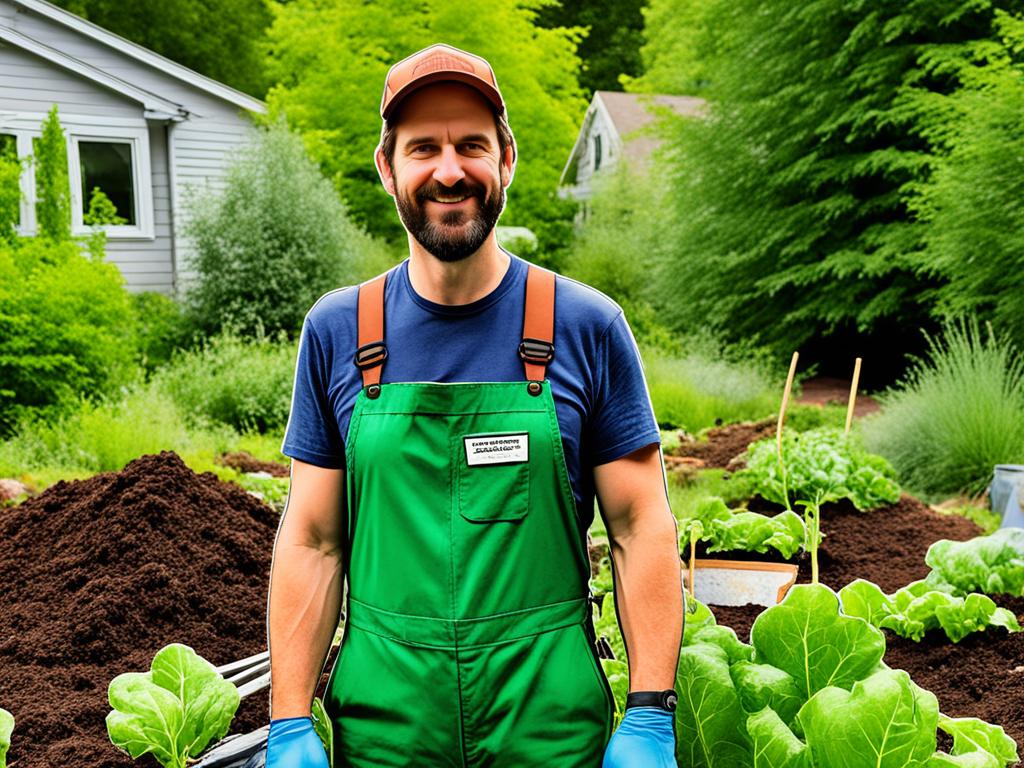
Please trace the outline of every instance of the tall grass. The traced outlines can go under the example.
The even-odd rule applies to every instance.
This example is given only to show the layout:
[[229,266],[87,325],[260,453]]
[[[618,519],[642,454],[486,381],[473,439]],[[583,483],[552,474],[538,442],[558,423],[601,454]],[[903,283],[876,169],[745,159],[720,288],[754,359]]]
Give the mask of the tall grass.
[[644,352],[644,366],[656,418],[662,426],[681,427],[692,433],[717,424],[762,418],[771,415],[778,406],[778,395],[774,387],[771,373],[765,365],[755,358],[745,360],[727,356],[721,350],[710,349],[706,341],[695,345],[687,344],[688,352],[672,355],[662,351],[649,349]]
[[976,321],[947,322],[939,338],[928,337],[927,358],[916,361],[903,381],[895,388],[881,395],[882,412],[864,420],[861,427],[867,448],[886,457],[896,469],[905,488],[924,496],[982,492],[989,480],[995,463],[1024,463],[1024,359],[1007,339],[995,335],[990,326],[984,337]]

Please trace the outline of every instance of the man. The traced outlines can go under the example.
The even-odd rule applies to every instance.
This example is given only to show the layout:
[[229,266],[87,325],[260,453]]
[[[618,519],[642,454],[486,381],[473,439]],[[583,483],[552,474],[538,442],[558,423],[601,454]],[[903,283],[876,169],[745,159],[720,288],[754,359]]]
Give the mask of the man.
[[[544,766],[573,767],[674,766],[674,677],[681,640],[683,607],[675,521],[668,507],[659,440],[635,344],[620,308],[597,291],[529,264],[498,247],[494,231],[515,166],[515,148],[500,92],[486,60],[440,44],[421,51],[390,68],[382,102],[383,131],[375,165],[408,233],[410,257],[378,279],[323,295],[308,313],[302,332],[292,408],[282,451],[293,459],[289,498],[275,545],[268,616],[272,672],[271,728],[266,761],[270,768],[328,765],[310,719],[311,698],[338,622],[344,577],[348,584],[344,639],[328,683],[324,703],[333,724],[336,766]],[[610,735],[614,702],[594,649],[586,542],[596,493],[610,537],[618,608],[630,666],[630,705],[615,736]]]

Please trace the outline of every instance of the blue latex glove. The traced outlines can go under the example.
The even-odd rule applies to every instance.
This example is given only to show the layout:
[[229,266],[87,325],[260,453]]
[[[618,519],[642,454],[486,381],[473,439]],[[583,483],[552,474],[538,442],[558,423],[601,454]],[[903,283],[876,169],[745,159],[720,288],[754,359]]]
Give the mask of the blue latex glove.
[[271,721],[267,747],[266,768],[330,768],[323,743],[315,731],[310,717],[279,718]]
[[676,768],[674,723],[674,714],[655,707],[632,707],[627,709],[623,719],[609,742],[603,759],[602,768]]

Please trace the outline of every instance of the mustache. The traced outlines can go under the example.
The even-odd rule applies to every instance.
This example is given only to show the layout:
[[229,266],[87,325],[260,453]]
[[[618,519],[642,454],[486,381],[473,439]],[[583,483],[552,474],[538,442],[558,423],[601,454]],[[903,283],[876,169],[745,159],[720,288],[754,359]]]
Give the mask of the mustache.
[[461,180],[450,188],[435,182],[428,184],[418,190],[415,196],[418,201],[423,201],[440,196],[458,196],[462,195],[480,197],[484,192],[484,188],[478,185],[472,185],[468,184],[463,180]]

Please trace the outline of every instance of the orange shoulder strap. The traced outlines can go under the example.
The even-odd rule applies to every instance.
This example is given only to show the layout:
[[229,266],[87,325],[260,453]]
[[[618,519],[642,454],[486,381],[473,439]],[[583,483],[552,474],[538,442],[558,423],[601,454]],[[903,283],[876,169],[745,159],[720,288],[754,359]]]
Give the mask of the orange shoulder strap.
[[355,364],[362,371],[363,387],[380,384],[383,363],[387,356],[387,350],[384,340],[384,291],[388,271],[361,284],[358,289],[358,311],[357,318],[358,346],[355,357]]
[[540,382],[544,380],[546,367],[553,358],[555,283],[555,273],[530,263],[527,276],[523,330],[523,338],[519,348],[519,354],[523,361],[527,380]]

